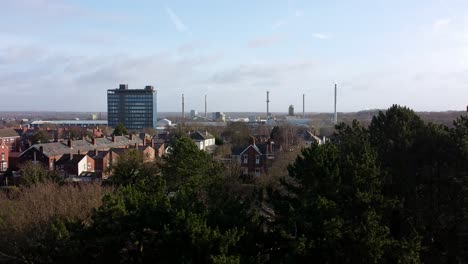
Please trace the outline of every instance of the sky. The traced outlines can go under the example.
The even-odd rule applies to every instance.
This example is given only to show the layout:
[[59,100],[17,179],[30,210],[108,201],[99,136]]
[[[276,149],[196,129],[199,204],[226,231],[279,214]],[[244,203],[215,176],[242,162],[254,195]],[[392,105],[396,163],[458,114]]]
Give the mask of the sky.
[[205,93],[208,99],[208,111],[237,112],[266,111],[266,91],[270,91],[270,112],[287,112],[289,105],[294,105],[297,111],[302,111],[302,94],[306,99],[305,112],[333,112],[333,84],[338,83],[338,111],[348,112],[371,109],[385,109],[394,104],[404,105],[418,111],[464,110],[468,104],[468,0],[303,0],[238,0],[185,1],[126,0],[0,0],[0,111],[107,111],[107,89],[117,88],[120,83],[128,84],[130,89],[140,89],[152,84],[158,91],[158,110],[162,112],[181,111],[181,95],[185,94],[185,109],[203,111]]

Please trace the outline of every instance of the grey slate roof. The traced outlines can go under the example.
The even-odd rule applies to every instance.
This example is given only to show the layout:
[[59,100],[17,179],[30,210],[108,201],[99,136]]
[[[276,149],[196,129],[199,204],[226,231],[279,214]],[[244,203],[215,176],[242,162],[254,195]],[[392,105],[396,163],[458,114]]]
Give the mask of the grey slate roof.
[[13,129],[3,128],[5,129],[0,129],[0,138],[5,137],[19,137],[19,134]]
[[207,132],[203,132],[198,131],[191,133],[191,135],[190,135],[193,140],[202,140],[213,139],[214,137],[214,136]]
[[82,155],[74,154],[71,160],[70,158],[70,154],[65,154],[58,160],[57,160],[56,164],[59,165],[67,164],[68,163],[73,164],[77,164],[87,155]]
[[268,154],[267,153],[268,143],[266,142],[260,142],[256,144],[251,144],[247,146],[239,147],[233,147],[231,150],[232,155],[241,155],[251,147],[258,153],[262,155]]
[[42,145],[43,149],[43,153],[47,156],[55,156],[67,154],[71,152],[76,153],[79,151],[82,153],[86,153],[89,151],[97,149],[98,150],[107,150],[113,148],[120,148],[131,145],[135,145],[135,143],[141,144],[142,140],[137,137],[133,137],[133,140],[130,140],[128,136],[116,136],[116,142],[113,142],[111,138],[95,138],[96,144],[97,145],[93,145],[92,142],[85,139],[81,140],[73,140],[71,149],[67,144],[67,141],[62,142],[44,143],[40,144],[36,144],[30,147],[39,150]]
[[96,160],[97,159],[102,159],[107,155],[109,154],[109,151],[98,151],[94,152],[93,150],[87,153],[88,155],[89,156]]

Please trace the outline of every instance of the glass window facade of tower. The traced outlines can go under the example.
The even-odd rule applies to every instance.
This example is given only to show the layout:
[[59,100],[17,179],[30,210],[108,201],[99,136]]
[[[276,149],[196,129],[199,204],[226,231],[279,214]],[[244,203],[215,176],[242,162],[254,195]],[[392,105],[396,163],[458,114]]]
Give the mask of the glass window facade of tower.
[[141,130],[145,128],[152,128],[156,129],[157,119],[157,93],[153,86],[147,86],[143,89],[128,89],[128,85],[124,84],[120,84],[118,89],[110,89],[107,91],[108,109],[108,125],[114,127],[120,123],[130,130]]

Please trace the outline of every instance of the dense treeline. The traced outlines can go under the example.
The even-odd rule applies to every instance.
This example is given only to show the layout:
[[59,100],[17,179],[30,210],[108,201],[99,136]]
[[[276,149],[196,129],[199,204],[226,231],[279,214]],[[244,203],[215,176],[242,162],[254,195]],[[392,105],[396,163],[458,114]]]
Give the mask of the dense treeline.
[[[189,138],[181,135],[175,139],[171,155],[156,163],[144,163],[142,155],[131,151],[121,157],[113,168],[112,189],[86,218],[52,213],[43,224],[41,236],[32,236],[20,247],[4,247],[0,250],[7,261],[83,263],[109,262],[140,263],[146,262],[179,263],[401,263],[452,263],[466,260],[464,248],[467,244],[465,211],[468,164],[468,120],[465,116],[455,120],[452,128],[425,122],[411,110],[403,107],[393,106],[385,112],[380,112],[366,129],[356,121],[351,124],[339,124],[331,142],[305,149],[288,168],[289,174],[268,185],[244,185],[237,176],[196,147]],[[0,233],[13,244],[18,237],[18,233],[11,231]],[[0,230],[9,230],[4,213],[0,218]],[[14,202],[19,197],[7,197]]]

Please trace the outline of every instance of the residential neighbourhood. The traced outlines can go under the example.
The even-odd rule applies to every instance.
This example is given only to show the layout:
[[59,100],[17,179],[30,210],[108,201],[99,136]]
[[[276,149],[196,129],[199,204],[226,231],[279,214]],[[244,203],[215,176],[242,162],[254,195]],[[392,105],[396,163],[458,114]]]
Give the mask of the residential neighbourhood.
[[0,7],[0,203],[0,264],[7,263],[236,263],[384,263],[468,264],[468,75],[468,0],[386,1],[311,1],[299,0],[263,1],[156,1],[2,0]]
[[[115,162],[121,154],[130,149],[135,149],[144,154],[146,162],[162,159],[164,155],[169,155],[172,141],[177,132],[176,127],[170,120],[163,118],[158,124],[164,125],[164,129],[159,130],[153,135],[144,132],[118,136],[111,134],[112,130],[95,127],[71,126],[66,122],[61,125],[56,122],[52,125],[0,129],[0,175],[8,170],[18,172],[14,175],[20,175],[21,165],[28,161],[39,164],[48,170],[56,172],[65,178],[70,178],[72,182],[83,181],[95,181],[106,180],[110,175],[108,171],[109,166]],[[248,128],[251,132],[246,137],[245,144],[237,145],[230,142],[232,136],[227,136],[218,128],[207,128],[203,130],[193,130],[185,132],[198,149],[206,152],[225,163],[236,164],[239,168],[239,176],[267,176],[271,165],[275,163],[275,155],[283,151],[288,151],[285,142],[275,142],[270,135],[274,127]],[[294,142],[303,142],[295,147],[307,147],[313,144],[320,144],[324,141],[307,129],[296,132]],[[221,156],[216,155],[218,148],[230,149]],[[220,136],[218,140],[209,130]]]

